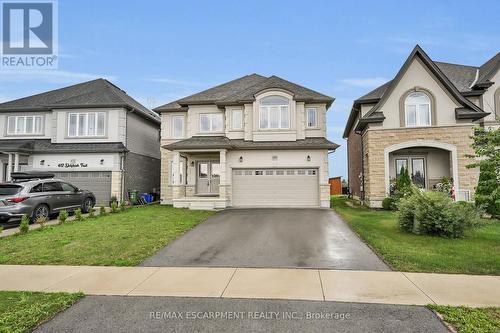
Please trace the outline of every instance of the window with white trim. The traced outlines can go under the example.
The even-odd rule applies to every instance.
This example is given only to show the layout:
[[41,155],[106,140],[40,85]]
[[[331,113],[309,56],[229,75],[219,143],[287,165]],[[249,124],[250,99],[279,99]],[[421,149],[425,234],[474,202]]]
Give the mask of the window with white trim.
[[431,103],[430,99],[428,95],[422,92],[412,92],[406,97],[405,102],[405,123],[407,127],[424,126],[431,126]]
[[8,121],[7,128],[7,135],[32,135],[43,134],[43,116],[8,116],[7,123]]
[[243,119],[242,110],[232,110],[232,129],[235,130],[239,130],[243,129]]
[[[184,161],[179,161],[179,173],[178,178],[179,182],[178,185],[185,185],[185,181],[186,181],[184,176],[186,173],[186,167]],[[170,171],[169,175],[168,180],[169,185],[173,185],[174,174],[173,161],[170,161],[169,163]]]
[[206,133],[215,132],[222,132],[223,130],[223,114],[221,113],[209,113],[207,114],[200,114],[200,132]]
[[307,116],[307,127],[310,128],[314,128],[318,126],[317,117],[317,109],[315,108],[307,108],[306,112]]
[[183,138],[184,136],[184,116],[180,116],[178,115],[176,116],[172,116],[172,138]]
[[290,116],[289,99],[279,96],[269,96],[261,99],[260,101],[259,124],[259,129],[286,129],[290,128]]
[[105,136],[105,112],[88,112],[86,113],[68,113],[68,137],[87,137]]

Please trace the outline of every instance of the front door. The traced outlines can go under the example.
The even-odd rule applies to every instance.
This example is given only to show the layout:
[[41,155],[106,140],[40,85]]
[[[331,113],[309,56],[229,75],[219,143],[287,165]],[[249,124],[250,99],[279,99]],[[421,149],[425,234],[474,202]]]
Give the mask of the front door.
[[197,178],[196,187],[198,195],[216,195],[219,193],[220,173],[220,163],[217,161],[204,161],[202,162],[198,162],[197,171]]

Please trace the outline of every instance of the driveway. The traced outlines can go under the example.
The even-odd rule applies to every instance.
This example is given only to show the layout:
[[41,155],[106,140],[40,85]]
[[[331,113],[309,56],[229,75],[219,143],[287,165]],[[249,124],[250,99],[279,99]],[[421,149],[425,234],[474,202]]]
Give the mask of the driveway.
[[444,333],[450,332],[432,312],[424,307],[415,306],[303,301],[265,300],[204,298],[108,296],[87,296],[76,304],[39,327],[35,332],[199,332],[363,332],[425,333],[427,332]]
[[334,211],[326,209],[234,209],[220,212],[174,241],[151,257],[143,262],[139,266],[201,266],[224,267],[271,267],[294,268],[298,267],[361,270],[390,270],[388,266],[364,243],[357,236]]

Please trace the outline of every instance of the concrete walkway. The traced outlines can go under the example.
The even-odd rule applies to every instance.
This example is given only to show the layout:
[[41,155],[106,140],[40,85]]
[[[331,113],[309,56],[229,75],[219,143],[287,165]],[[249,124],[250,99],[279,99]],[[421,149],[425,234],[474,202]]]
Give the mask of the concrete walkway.
[[57,292],[61,291],[70,292],[80,291],[90,295],[153,296],[206,297],[332,301],[370,303],[422,305],[432,303],[444,305],[461,305],[477,307],[490,306],[500,306],[500,276],[475,276],[467,275],[364,271],[303,269],[179,267],[112,267],[0,265],[1,290],[15,290]]

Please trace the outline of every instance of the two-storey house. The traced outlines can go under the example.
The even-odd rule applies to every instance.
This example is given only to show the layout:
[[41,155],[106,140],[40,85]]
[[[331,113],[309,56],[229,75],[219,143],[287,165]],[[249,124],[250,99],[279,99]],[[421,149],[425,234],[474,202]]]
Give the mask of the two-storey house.
[[274,76],[269,77],[251,74],[156,108],[161,115],[162,123],[161,136],[162,140],[161,199],[163,203],[180,207],[212,209],[230,207],[329,207],[328,152],[334,150],[339,146],[326,139],[326,113],[334,99],[330,97]]
[[373,207],[380,207],[383,199],[390,194],[391,186],[404,166],[409,172],[413,181],[418,187],[428,190],[435,189],[445,177],[453,182],[455,200],[472,200],[478,177],[478,170],[466,167],[473,162],[466,156],[473,153],[471,148],[473,128],[480,125],[489,128],[498,127],[500,118],[500,52],[479,67],[433,61],[417,44],[393,80],[386,83],[356,100],[353,105],[343,136],[347,139],[349,171],[349,186],[351,193]]
[[57,177],[68,181],[79,187],[91,190],[96,196],[97,204],[107,204],[112,196],[127,200],[126,194],[131,190],[146,192],[159,192],[160,156],[160,120],[159,116],[136,101],[118,87],[103,78],[23,98],[0,104],[0,181],[10,179],[11,172],[29,170],[54,172]]

